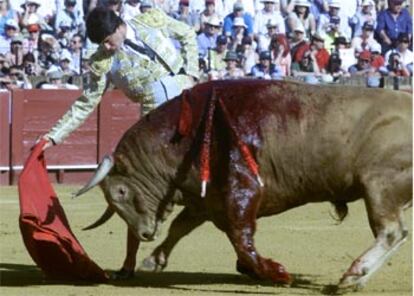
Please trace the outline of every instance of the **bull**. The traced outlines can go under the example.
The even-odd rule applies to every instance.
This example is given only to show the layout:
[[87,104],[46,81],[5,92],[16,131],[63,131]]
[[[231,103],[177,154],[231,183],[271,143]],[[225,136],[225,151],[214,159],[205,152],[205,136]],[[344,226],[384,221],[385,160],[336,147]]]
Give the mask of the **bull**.
[[[89,184],[81,190],[79,195],[99,183],[109,207],[100,219],[88,228],[94,228],[104,223],[116,212],[128,224],[128,248],[123,270],[134,270],[139,241],[152,241],[159,233],[161,224],[171,212],[175,203],[185,206],[172,223],[167,237],[142,264],[145,270],[159,271],[166,267],[170,253],[179,240],[206,221],[210,221],[227,235],[237,255],[237,270],[252,277],[284,284],[292,283],[292,277],[281,264],[259,255],[254,243],[257,218],[274,215],[311,202],[332,202],[341,221],[348,213],[347,203],[360,199],[364,200],[371,229],[375,238],[374,243],[354,261],[339,281],[339,288],[362,287],[372,275],[407,239],[408,234],[401,212],[412,205],[412,97],[406,93],[380,89],[355,88],[340,86],[314,86],[291,82],[245,81],[217,81],[198,85],[148,114],[125,133],[112,157],[106,158]],[[206,139],[209,147],[209,182],[204,197],[200,196],[200,154]],[[244,143],[257,165],[260,176],[250,169],[239,143]],[[187,132],[183,133],[176,127],[183,123]],[[215,97],[217,106],[212,113],[211,105]],[[210,127],[209,138],[204,136]]]

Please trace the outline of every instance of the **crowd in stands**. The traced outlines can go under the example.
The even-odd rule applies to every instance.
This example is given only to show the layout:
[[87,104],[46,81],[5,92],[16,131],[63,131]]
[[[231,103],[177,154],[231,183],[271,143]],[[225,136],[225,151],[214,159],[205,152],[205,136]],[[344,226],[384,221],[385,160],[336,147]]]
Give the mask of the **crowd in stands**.
[[[411,1],[396,0],[200,0],[9,0],[0,0],[0,88],[36,88],[53,89],[62,88],[77,89],[76,85],[61,78],[81,76],[88,73],[88,59],[97,47],[85,37],[85,16],[96,6],[103,5],[112,9],[126,21],[154,7],[161,9],[174,18],[191,26],[197,33],[201,80],[224,79],[235,79],[248,76],[261,79],[282,79],[287,76],[302,77],[310,83],[335,81],[341,77],[361,76],[368,82],[368,86],[375,87],[379,86],[379,78],[385,76],[412,76],[413,66]],[[45,77],[45,81],[32,85],[33,77]]]

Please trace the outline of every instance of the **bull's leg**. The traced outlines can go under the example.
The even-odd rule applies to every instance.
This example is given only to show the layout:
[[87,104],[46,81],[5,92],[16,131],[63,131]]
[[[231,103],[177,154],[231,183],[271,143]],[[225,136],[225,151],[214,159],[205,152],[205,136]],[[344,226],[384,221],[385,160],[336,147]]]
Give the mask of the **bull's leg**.
[[134,276],[134,271],[136,263],[136,257],[140,242],[134,234],[133,232],[128,229],[127,236],[127,250],[125,259],[122,267],[119,271],[115,272],[111,275],[111,278],[115,280],[123,280],[131,278]]
[[188,208],[184,208],[179,214],[173,221],[169,229],[168,235],[164,241],[157,247],[155,249],[149,257],[145,258],[139,268],[139,270],[144,271],[158,272],[163,270],[167,265],[169,256],[172,250],[181,238],[182,238],[206,221],[205,216],[200,213],[195,214]]
[[[367,192],[368,196],[365,200],[369,219],[370,226],[375,237],[375,243],[354,261],[350,267],[345,273],[339,283],[339,288],[360,288],[364,286],[367,281],[400,246],[406,241],[408,233],[402,221],[402,215],[403,207],[407,205],[408,200],[410,200],[411,190],[408,186],[401,186],[397,189],[400,180],[382,180],[380,181],[376,180],[376,182],[372,181],[367,188]],[[385,184],[393,185],[398,184],[393,188],[388,188]],[[409,180],[406,180],[405,184],[410,185]],[[405,195],[408,199],[402,196]]]
[[242,172],[237,170],[244,170],[238,165],[232,165],[230,169],[229,190],[226,200],[226,212],[228,221],[225,230],[237,254],[238,259],[237,264],[237,270],[252,277],[266,280],[270,280],[275,283],[281,283],[286,284],[291,282],[291,278],[289,274],[282,265],[269,259],[264,258],[259,255],[255,247],[253,237],[256,230],[256,215],[260,202],[260,190],[256,180],[251,177],[248,172]]

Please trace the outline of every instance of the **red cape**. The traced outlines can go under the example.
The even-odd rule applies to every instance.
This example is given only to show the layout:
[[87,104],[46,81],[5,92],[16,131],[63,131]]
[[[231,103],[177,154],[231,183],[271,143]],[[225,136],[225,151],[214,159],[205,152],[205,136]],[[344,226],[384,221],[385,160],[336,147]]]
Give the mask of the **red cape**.
[[57,279],[70,280],[83,280],[97,282],[102,282],[107,281],[108,277],[106,273],[95,263],[89,258],[71,230],[63,209],[60,204],[55,192],[49,181],[43,152],[43,148],[47,141],[42,140],[37,144],[26,162],[18,183],[20,204],[20,215],[19,220],[20,228],[24,243],[31,257],[47,276]]

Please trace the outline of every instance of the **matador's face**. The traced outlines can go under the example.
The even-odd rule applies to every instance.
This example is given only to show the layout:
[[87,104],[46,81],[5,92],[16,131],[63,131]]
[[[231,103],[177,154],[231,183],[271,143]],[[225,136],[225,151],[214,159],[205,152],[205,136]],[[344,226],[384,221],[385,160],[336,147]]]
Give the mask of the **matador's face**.
[[126,38],[126,26],[127,25],[123,24],[118,27],[114,33],[108,36],[104,39],[102,43],[103,47],[107,53],[112,54],[113,54],[120,49],[124,42]]

